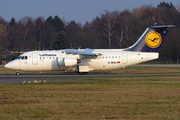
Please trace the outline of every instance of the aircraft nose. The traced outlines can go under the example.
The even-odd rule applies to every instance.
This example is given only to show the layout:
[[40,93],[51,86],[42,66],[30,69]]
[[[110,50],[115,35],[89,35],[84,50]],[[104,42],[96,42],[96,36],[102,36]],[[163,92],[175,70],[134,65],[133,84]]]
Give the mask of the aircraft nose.
[[4,66],[6,68],[11,68],[11,63],[9,63]]

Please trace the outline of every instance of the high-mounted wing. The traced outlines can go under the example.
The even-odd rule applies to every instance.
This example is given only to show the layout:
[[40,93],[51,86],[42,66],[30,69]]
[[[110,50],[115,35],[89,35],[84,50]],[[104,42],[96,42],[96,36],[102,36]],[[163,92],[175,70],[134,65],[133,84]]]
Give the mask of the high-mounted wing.
[[83,50],[67,49],[64,51],[67,53],[78,54],[92,56],[98,56],[102,54],[98,53],[93,53],[94,50],[92,49],[87,49],[87,48]]

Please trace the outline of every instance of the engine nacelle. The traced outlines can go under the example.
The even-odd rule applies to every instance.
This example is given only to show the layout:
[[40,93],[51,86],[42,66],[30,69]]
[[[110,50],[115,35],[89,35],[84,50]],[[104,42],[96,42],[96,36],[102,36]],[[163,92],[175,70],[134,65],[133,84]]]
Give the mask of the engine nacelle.
[[73,66],[78,64],[77,59],[73,58],[64,58],[64,66]]
[[75,58],[60,58],[62,57],[58,58],[57,62],[59,66],[73,66],[78,64],[79,62],[80,64],[80,60],[79,60]]
[[64,66],[64,58],[59,57],[58,59],[57,57],[57,65],[60,66]]

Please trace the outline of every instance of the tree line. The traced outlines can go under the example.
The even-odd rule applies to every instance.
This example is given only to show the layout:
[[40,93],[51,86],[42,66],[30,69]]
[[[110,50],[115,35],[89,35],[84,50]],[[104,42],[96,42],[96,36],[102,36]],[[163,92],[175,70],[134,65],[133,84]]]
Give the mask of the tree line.
[[41,50],[54,50],[71,48],[74,49],[82,48],[103,49],[114,49],[125,48],[130,46],[135,43],[140,36],[148,26],[155,24],[172,24],[178,26],[174,29],[170,29],[169,33],[166,38],[160,50],[160,59],[171,59],[177,62],[180,58],[180,6],[175,7],[172,3],[161,2],[156,8],[150,5],[145,5],[141,7],[132,9],[132,11],[128,10],[118,11],[112,11],[105,10],[105,13],[102,14],[93,19],[91,22],[86,22],[84,26],[79,23],[74,22],[76,21],[67,22],[56,15],[55,17],[50,16],[46,19],[39,17],[33,20],[31,17],[27,16],[18,21],[17,22],[13,16],[9,22],[5,21],[1,16],[0,18],[0,55],[6,54],[7,51],[12,51],[16,52],[20,51]]

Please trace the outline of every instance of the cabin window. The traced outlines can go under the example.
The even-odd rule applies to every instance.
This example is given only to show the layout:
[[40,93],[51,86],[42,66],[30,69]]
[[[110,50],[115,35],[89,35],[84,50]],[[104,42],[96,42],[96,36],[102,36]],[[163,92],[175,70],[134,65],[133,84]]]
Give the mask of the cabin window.
[[108,58],[106,55],[106,60]]
[[120,56],[119,57],[120,59]]
[[51,59],[51,57],[48,58]]
[[112,56],[112,59],[114,59],[114,56]]
[[117,56],[114,57],[117,59]]
[[40,58],[41,60],[41,57]]
[[111,58],[111,56],[108,57]]
[[45,59],[45,57],[42,58]]

